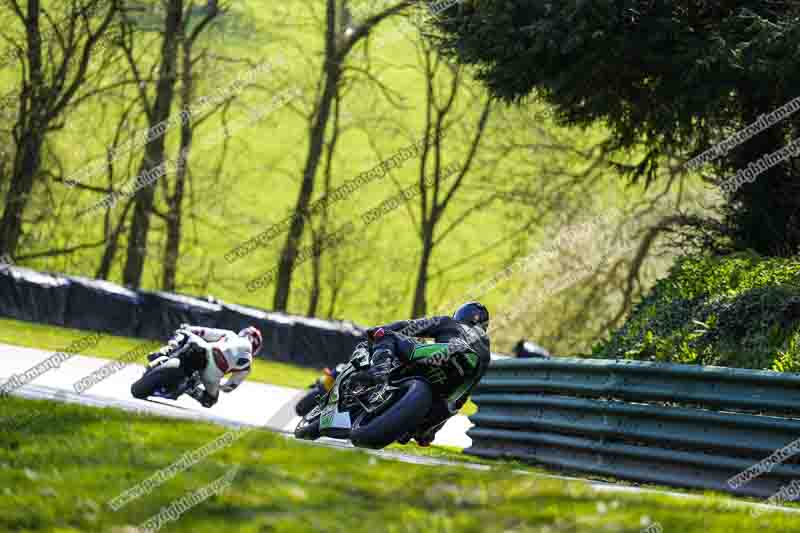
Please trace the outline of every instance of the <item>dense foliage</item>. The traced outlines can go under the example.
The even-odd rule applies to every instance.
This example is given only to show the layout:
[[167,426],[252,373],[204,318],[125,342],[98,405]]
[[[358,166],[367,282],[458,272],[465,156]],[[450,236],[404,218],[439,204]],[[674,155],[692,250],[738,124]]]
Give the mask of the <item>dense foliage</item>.
[[753,253],[740,253],[724,257],[683,258],[676,263],[669,276],[657,282],[650,294],[637,305],[626,323],[612,334],[609,340],[594,347],[593,356],[604,358],[622,358],[694,364],[703,364],[784,371],[800,371],[800,261],[780,258],[765,259]]
[[[646,146],[649,155],[625,171],[649,181],[659,178],[658,171],[671,156],[683,163],[796,98],[800,80],[800,13],[797,2],[757,0],[723,1],[588,0],[576,2],[537,2],[518,0],[464,0],[439,19],[440,46],[463,64],[473,65],[477,76],[496,97],[515,102],[531,95],[553,105],[560,123],[574,125],[606,124],[612,132],[614,149]],[[765,255],[790,256],[800,248],[800,203],[794,189],[798,169],[791,158],[776,165],[729,194],[725,212],[728,223],[721,234],[732,237],[736,250],[753,249]],[[723,183],[729,175],[778,150],[800,134],[797,115],[783,119],[706,163],[710,181]]]

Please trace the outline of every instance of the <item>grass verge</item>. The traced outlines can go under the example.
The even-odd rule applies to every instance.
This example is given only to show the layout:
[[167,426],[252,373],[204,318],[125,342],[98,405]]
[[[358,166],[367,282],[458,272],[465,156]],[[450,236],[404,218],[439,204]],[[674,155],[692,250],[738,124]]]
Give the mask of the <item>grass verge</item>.
[[258,431],[249,433],[169,479],[114,513],[106,502],[179,459],[181,455],[210,443],[226,431],[216,426],[132,415],[121,411],[9,398],[0,403],[0,420],[29,420],[25,427],[0,433],[0,482],[5,487],[0,502],[0,531],[129,532],[177,500],[206,486],[238,466],[230,486],[183,513],[168,525],[170,531],[199,533],[226,530],[241,532],[356,531],[425,532],[437,531],[466,532],[573,532],[596,531],[638,533],[657,523],[664,532],[721,533],[759,531],[800,531],[796,518],[780,513],[768,513],[755,520],[744,510],[727,508],[713,498],[697,502],[656,495],[594,493],[585,483],[547,479],[514,473],[506,467],[485,471],[408,464],[380,459],[362,452],[333,450],[292,441],[278,435]]

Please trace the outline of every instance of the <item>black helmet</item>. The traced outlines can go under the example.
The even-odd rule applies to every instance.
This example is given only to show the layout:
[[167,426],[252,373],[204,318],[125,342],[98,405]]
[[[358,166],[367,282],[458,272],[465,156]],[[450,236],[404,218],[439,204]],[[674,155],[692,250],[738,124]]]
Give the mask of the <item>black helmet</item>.
[[488,331],[489,325],[489,313],[486,307],[480,303],[472,301],[464,304],[457,309],[453,316],[454,320],[473,326],[480,325],[484,330]]

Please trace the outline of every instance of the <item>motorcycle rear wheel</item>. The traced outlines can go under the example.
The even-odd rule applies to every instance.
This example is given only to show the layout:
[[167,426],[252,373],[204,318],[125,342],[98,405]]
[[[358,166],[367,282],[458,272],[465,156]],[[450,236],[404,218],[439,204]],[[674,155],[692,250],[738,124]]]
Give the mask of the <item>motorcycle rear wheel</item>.
[[380,449],[385,447],[409,433],[413,433],[424,420],[430,410],[433,400],[433,390],[427,381],[420,379],[411,379],[398,384],[399,390],[395,391],[393,397],[397,398],[394,402],[388,401],[389,406],[377,412],[369,413],[365,412],[356,418],[352,425],[350,436],[351,443],[358,447],[374,449]]

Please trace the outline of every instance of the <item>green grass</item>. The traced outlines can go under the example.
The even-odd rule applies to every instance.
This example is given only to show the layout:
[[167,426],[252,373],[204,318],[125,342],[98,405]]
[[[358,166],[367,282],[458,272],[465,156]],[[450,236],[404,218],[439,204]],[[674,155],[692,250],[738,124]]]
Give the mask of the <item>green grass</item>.
[[[86,336],[88,332],[79,330],[0,318],[0,342],[20,346],[50,351],[62,350],[75,340]],[[315,370],[263,359],[256,359],[252,372],[247,380],[294,388],[304,388],[319,377],[319,372]],[[118,359],[131,349],[144,345],[149,345],[156,349],[161,345],[155,342],[126,337],[107,335],[93,348],[79,355],[93,356],[110,359]],[[143,357],[140,364],[145,362]]]
[[743,509],[730,508],[714,497],[692,502],[661,495],[595,493],[584,483],[516,474],[504,467],[486,471],[407,464],[382,459],[357,451],[333,450],[292,441],[277,435],[259,431],[245,436],[197,463],[116,512],[106,506],[107,501],[176,461],[185,452],[196,450],[224,433],[224,429],[210,425],[139,416],[110,409],[98,409],[9,398],[0,403],[0,416],[22,421],[34,411],[39,413],[23,430],[0,433],[0,483],[5,487],[0,502],[0,531],[53,532],[128,532],[176,500],[218,479],[236,465],[239,469],[230,487],[184,513],[164,530],[193,533],[231,531],[246,533],[315,531],[334,532],[588,532],[640,533],[648,523],[660,524],[664,532],[707,533],[800,531],[796,517],[770,512],[755,520]]

